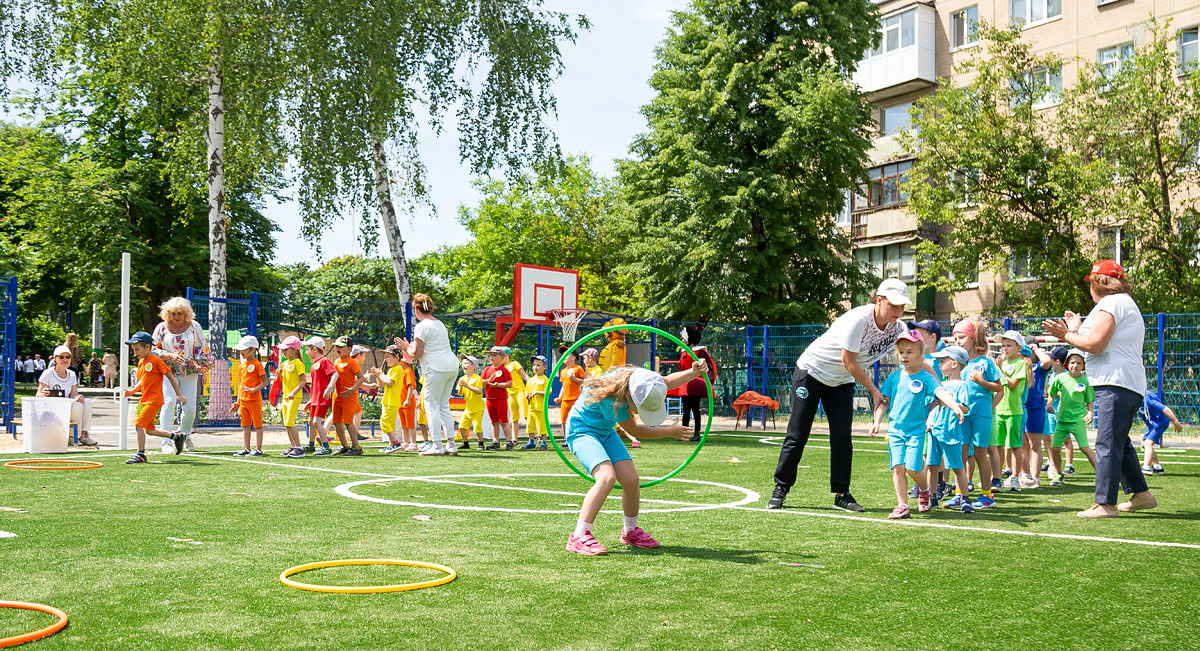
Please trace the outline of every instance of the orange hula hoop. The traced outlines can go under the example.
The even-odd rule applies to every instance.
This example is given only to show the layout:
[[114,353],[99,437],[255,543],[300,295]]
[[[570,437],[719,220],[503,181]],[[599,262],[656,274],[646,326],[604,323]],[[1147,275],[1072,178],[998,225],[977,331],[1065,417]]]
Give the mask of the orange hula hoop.
[[47,637],[63,629],[68,623],[68,617],[62,610],[53,607],[41,604],[24,602],[0,600],[0,607],[39,611],[59,618],[59,621],[46,627],[32,632],[0,639],[0,647],[15,646]]
[[[96,461],[78,460],[34,459],[32,460],[17,460],[4,463],[4,467],[21,469],[40,470],[58,470],[91,469],[103,467],[103,463]],[[76,464],[74,465],[46,466],[32,466],[29,464]]]

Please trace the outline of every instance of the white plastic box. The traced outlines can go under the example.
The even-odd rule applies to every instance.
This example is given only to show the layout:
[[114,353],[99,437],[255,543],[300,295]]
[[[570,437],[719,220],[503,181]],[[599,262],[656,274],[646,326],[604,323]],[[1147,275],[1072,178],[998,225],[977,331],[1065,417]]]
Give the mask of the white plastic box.
[[24,397],[22,401],[22,432],[24,452],[33,454],[56,453],[67,453],[70,436],[70,420],[72,400],[68,398],[46,397]]

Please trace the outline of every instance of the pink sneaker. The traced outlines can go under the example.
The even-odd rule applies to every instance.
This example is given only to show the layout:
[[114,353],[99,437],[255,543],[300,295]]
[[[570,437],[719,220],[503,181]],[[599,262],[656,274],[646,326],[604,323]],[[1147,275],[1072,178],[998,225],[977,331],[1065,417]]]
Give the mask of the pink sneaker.
[[921,513],[925,513],[929,511],[931,506],[931,496],[929,490],[919,491],[918,495],[919,511]]
[[888,517],[890,519],[905,519],[911,517],[911,512],[909,506],[905,504],[895,507]]
[[654,539],[640,527],[636,527],[632,530],[627,530],[623,528],[619,539],[622,544],[648,549],[659,547],[660,543]]
[[641,444],[639,440],[634,440],[631,444],[632,449],[633,448],[640,448]]
[[567,551],[583,555],[600,555],[607,554],[608,550],[596,540],[594,536],[589,532],[578,536],[572,533],[569,537],[566,547]]

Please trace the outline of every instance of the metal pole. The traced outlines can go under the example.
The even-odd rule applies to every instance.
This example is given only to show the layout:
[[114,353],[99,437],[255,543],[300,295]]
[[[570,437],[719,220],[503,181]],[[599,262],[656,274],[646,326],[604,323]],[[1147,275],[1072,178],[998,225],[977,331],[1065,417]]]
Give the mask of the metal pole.
[[5,368],[3,372],[9,380],[4,383],[5,399],[5,420],[10,434],[16,437],[16,431],[14,422],[15,398],[15,387],[16,375],[13,364],[16,349],[15,345],[16,333],[18,287],[16,276],[7,279],[8,289],[7,299],[9,303],[7,310],[9,314],[5,324],[5,335],[4,358]]
[[878,388],[880,384],[880,379],[879,381],[880,373],[880,362],[876,361],[873,365],[873,379],[874,385]]
[[256,337],[258,336],[257,327],[258,305],[258,292],[252,292],[250,297],[248,323],[249,334]]
[[99,353],[103,348],[101,344],[102,332],[102,325],[100,317],[100,303],[93,303],[92,308],[92,332],[91,339],[93,352]]
[[1007,331],[1012,329],[1011,326],[1011,317],[1005,317],[1004,322],[1004,330]]
[[[769,398],[768,377],[768,355],[769,333],[769,326],[764,324],[762,338],[762,352],[761,356],[762,380],[761,385],[762,391],[762,395]],[[763,422],[763,428],[766,429],[767,419],[767,411],[765,406],[761,414]]]
[[405,303],[405,334],[404,339],[411,340],[412,334],[412,325],[413,313],[411,301]]
[[1158,396],[1159,400],[1165,404],[1165,390],[1164,386],[1165,366],[1165,314],[1160,312],[1157,316],[1158,344],[1157,358]]
[[[657,334],[651,331],[650,342],[650,361],[655,372],[659,372],[660,370],[657,358]],[[656,328],[658,327],[658,323],[657,319],[651,319],[651,326]]]
[[[746,329],[746,373],[747,375],[746,390],[750,390],[754,387],[752,378],[753,368],[753,327],[747,324]],[[746,409],[746,425],[748,429],[752,426],[752,409]]]
[[128,389],[129,377],[128,373],[129,355],[129,347],[125,343],[130,337],[129,327],[131,267],[131,255],[127,252],[122,253],[120,324],[119,409],[119,448],[123,450],[127,449],[128,409],[128,398],[124,395]]

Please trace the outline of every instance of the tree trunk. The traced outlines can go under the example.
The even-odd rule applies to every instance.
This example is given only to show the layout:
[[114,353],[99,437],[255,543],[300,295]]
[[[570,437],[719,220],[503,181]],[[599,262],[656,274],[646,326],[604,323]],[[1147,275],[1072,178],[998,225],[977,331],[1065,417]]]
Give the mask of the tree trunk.
[[379,205],[382,227],[389,245],[399,302],[408,303],[412,297],[411,283],[404,251],[404,242],[397,223],[391,192],[390,176],[383,142],[375,138],[372,143],[377,198]]
[[226,356],[226,305],[223,300],[227,293],[226,251],[224,140],[223,74],[220,50],[215,50],[209,70],[208,89],[208,129],[206,135],[208,174],[208,195],[207,199],[210,255],[210,277],[208,315],[209,336],[213,354],[219,360],[211,375],[209,413],[198,415],[203,417],[226,412],[231,402],[228,371],[223,362]]

